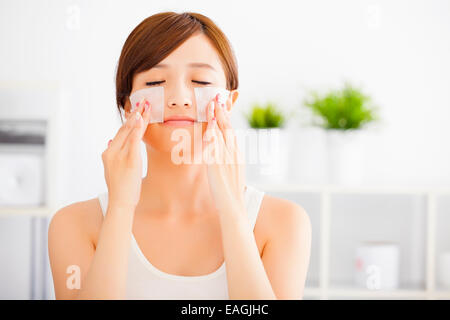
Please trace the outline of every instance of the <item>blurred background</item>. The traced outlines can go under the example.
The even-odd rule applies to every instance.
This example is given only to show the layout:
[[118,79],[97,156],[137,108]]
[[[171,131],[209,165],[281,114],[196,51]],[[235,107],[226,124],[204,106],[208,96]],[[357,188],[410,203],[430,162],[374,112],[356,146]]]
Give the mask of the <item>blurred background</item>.
[[0,0],[0,299],[54,299],[47,249],[47,227],[52,215],[60,208],[71,203],[92,198],[106,191],[101,154],[121,123],[115,104],[115,72],[122,46],[130,32],[146,17],[161,11],[198,12],[210,17],[225,33],[233,46],[239,65],[240,93],[232,119],[234,127],[262,139],[266,132],[275,138],[269,153],[275,155],[269,167],[258,164],[248,166],[248,181],[268,193],[296,201],[307,210],[313,225],[313,242],[304,299],[450,299],[450,151],[448,140],[450,133],[450,0],[386,1],[367,0],[265,1],[88,1]]

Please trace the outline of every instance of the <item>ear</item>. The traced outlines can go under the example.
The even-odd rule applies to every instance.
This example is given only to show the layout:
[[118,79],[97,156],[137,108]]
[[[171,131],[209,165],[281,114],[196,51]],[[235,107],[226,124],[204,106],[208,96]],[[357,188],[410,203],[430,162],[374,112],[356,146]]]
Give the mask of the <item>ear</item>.
[[233,108],[236,101],[239,95],[239,93],[237,89],[230,91],[229,99],[231,99],[231,107],[226,106],[228,112],[232,111],[231,110],[231,108]]

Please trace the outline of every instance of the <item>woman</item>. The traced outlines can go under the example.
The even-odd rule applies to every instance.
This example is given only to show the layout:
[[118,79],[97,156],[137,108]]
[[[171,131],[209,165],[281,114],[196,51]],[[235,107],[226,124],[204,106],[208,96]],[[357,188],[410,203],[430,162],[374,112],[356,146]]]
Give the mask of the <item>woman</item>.
[[[126,122],[119,130],[102,155],[108,192],[96,198],[72,204],[59,210],[52,219],[49,229],[49,253],[56,298],[61,299],[302,299],[310,254],[311,230],[310,220],[303,208],[293,202],[267,195],[255,188],[244,184],[243,164],[217,162],[197,164],[175,164],[171,158],[171,151],[175,144],[171,137],[174,130],[182,128],[194,136],[195,125],[201,129],[203,148],[213,147],[234,159],[239,159],[239,152],[227,112],[231,111],[238,96],[237,66],[233,52],[226,37],[212,21],[201,14],[164,12],[148,17],[136,27],[125,42],[118,64],[116,82],[117,106],[126,115]],[[209,86],[226,88],[230,93],[225,105],[218,104],[217,97],[207,105],[207,122],[176,122],[150,123],[150,102],[143,100],[131,108],[130,94],[150,86],[162,86],[164,90],[164,120],[177,116],[196,118],[194,88]],[[142,162],[139,149],[140,141],[145,143],[147,154],[147,175],[142,179]]]

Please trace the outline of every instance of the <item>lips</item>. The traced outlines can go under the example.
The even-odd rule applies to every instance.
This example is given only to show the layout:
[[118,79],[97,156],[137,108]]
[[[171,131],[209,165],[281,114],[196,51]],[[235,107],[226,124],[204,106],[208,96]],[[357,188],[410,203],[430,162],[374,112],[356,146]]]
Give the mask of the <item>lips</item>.
[[180,126],[193,125],[195,121],[195,119],[191,117],[187,116],[179,115],[173,115],[164,119],[164,123],[165,125],[176,126]]

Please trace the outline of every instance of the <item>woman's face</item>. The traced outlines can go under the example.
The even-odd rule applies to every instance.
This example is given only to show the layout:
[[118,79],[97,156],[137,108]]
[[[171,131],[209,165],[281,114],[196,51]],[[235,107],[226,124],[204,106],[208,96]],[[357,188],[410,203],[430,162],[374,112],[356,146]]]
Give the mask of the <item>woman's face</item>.
[[[206,36],[202,34],[198,34],[191,37],[153,68],[135,75],[132,86],[132,92],[153,86],[164,86],[164,118],[176,115],[190,116],[195,119],[197,118],[197,108],[195,99],[194,88],[209,86],[226,88],[226,78],[218,54]],[[153,148],[162,151],[170,152],[173,146],[179,144],[180,140],[172,141],[171,137],[174,130],[187,130],[191,139],[191,152],[193,152],[194,125],[197,137],[199,131],[203,137],[207,123],[196,122],[192,125],[177,127],[162,123],[150,123],[143,137],[144,142]],[[235,89],[230,96],[233,104],[237,98],[237,92]],[[130,108],[130,103],[128,100],[125,107],[127,115]],[[147,84],[154,81],[155,85]]]

